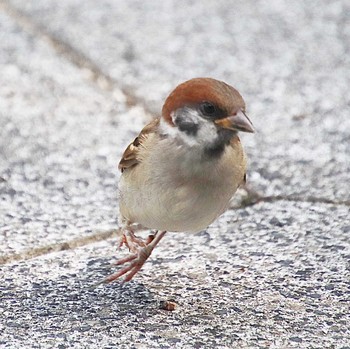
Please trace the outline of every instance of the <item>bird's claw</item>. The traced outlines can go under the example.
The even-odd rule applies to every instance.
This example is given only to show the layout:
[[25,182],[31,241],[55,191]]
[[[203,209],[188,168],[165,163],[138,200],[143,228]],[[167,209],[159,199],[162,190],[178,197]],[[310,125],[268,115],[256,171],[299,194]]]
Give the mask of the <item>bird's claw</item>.
[[[113,281],[126,274],[124,282],[130,281],[133,277],[142,267],[151,254],[153,250],[166,233],[165,231],[158,231],[153,234],[148,236],[147,240],[145,241],[135,236],[133,232],[129,230],[124,232],[119,243],[119,248],[126,245],[132,253],[125,257],[116,261],[115,264],[125,266],[121,270],[107,277],[103,282],[108,283]],[[127,265],[125,264],[130,263]]]
[[123,265],[130,262],[130,264],[126,266],[117,272],[107,277],[104,282],[107,283],[111,282],[126,274],[127,274],[122,282],[127,282],[131,280],[136,273],[140,270],[145,262],[149,256],[151,252],[149,252],[148,246],[144,246],[146,247],[141,248],[137,254],[131,254],[115,262],[115,265]]

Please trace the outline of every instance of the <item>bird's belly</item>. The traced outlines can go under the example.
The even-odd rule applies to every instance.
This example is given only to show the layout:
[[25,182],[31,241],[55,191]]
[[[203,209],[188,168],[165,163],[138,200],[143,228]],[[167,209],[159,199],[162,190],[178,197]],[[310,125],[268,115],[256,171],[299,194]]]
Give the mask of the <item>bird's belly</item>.
[[160,230],[175,231],[194,232],[202,230],[212,223],[226,209],[231,198],[237,188],[232,186],[213,185],[213,183],[188,183],[172,189],[158,181],[153,183],[149,183],[131,187],[121,179],[120,186],[120,211],[122,216],[129,221],[133,223],[138,223],[147,228]]

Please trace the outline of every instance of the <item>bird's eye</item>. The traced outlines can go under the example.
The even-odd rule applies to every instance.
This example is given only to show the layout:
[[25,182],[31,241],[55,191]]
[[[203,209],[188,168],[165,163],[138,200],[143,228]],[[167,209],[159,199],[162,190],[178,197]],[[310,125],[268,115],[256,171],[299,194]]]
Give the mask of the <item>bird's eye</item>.
[[216,114],[217,110],[216,106],[213,104],[209,102],[204,102],[200,104],[200,109],[203,114],[207,116],[212,116]]

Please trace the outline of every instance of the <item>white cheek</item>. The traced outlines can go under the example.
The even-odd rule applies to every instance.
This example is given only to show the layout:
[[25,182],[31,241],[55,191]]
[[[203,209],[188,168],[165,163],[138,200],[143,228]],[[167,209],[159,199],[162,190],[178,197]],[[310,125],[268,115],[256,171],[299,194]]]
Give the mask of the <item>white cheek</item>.
[[205,120],[203,120],[203,121],[200,125],[196,138],[198,143],[203,147],[213,143],[217,138],[218,137],[217,133],[217,129],[213,122]]
[[165,121],[162,118],[160,124],[160,129],[163,134],[166,134],[174,138],[191,147],[197,147],[202,148],[208,145],[213,143],[217,137],[217,129],[213,122],[205,119],[200,116],[197,110],[190,108],[184,108],[171,113],[172,121],[180,114],[193,123],[198,125],[198,130],[197,134],[193,135],[181,131],[176,127],[171,126]]
[[176,127],[172,126],[162,118],[160,118],[160,133],[164,135],[168,135],[174,138],[176,137],[179,131],[178,130]]

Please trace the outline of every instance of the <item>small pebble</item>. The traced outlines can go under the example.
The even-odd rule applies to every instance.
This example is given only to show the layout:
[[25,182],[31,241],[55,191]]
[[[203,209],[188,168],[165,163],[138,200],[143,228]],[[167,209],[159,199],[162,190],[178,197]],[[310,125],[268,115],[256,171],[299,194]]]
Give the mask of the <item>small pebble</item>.
[[177,304],[174,300],[170,299],[172,300],[162,301],[160,301],[160,305],[159,308],[163,310],[172,311],[174,311],[177,305]]

